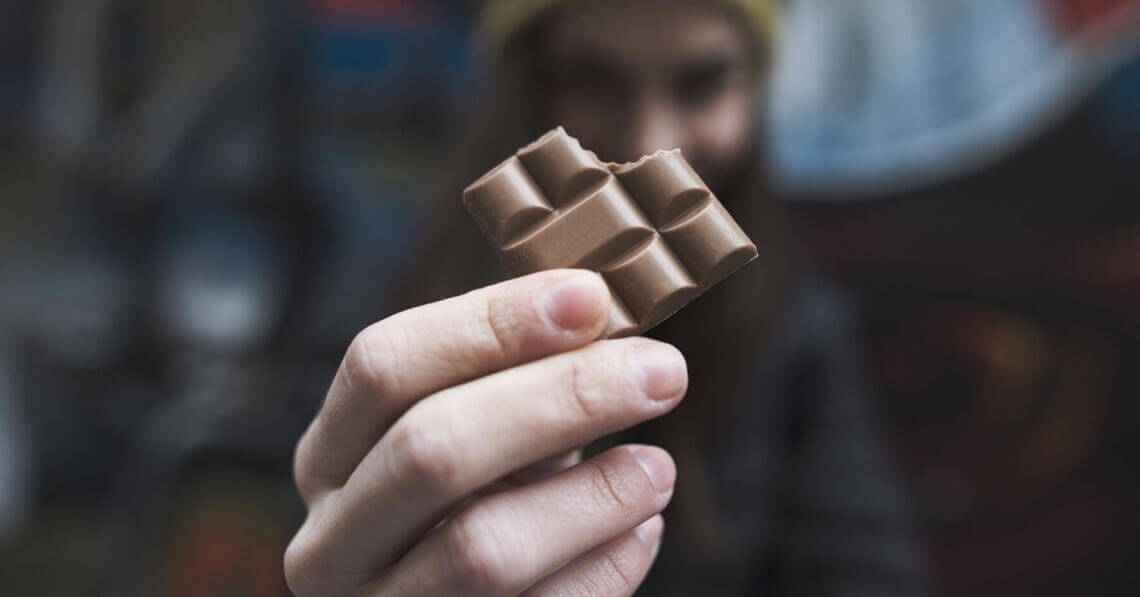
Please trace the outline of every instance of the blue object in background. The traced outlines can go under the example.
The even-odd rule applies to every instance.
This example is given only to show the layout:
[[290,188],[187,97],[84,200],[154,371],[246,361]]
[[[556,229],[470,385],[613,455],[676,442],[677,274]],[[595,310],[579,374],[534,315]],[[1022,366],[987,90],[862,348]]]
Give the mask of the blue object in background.
[[1098,98],[1102,128],[1105,135],[1116,149],[1116,153],[1126,164],[1125,171],[1129,173],[1140,183],[1140,57],[1131,63],[1109,82]]
[[1036,0],[798,0],[790,4],[772,85],[770,154],[777,184],[798,198],[854,199],[942,181],[973,171],[1012,153],[1060,120],[1140,50],[1140,2],[1125,0],[1090,22],[1068,23],[1053,3]]
[[317,95],[325,103],[351,110],[367,110],[374,116],[383,116],[386,111],[399,115],[427,107],[446,110],[453,108],[449,103],[462,94],[455,93],[471,84],[472,64],[468,53],[470,21],[469,12],[454,3],[421,2],[413,4],[414,11],[400,2],[400,9],[387,12],[379,9],[350,19],[331,11],[318,15],[311,63]]

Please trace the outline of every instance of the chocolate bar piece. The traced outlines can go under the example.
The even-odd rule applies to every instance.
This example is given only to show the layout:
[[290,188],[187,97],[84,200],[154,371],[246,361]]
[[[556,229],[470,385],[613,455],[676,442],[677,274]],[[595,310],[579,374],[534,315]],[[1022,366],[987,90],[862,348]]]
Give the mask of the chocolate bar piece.
[[585,268],[601,273],[615,298],[604,337],[618,337],[645,333],[703,292],[756,257],[757,249],[677,150],[661,151],[628,165],[605,164],[559,127],[521,150],[464,190],[464,203],[511,270],[518,276],[553,268]]

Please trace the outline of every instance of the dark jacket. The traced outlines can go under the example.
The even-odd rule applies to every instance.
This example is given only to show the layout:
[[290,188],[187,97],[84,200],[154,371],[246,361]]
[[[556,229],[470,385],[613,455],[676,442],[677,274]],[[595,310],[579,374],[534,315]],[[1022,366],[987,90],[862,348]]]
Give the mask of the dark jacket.
[[712,455],[710,476],[723,508],[733,555],[713,564],[689,558],[684,546],[671,541],[666,510],[666,543],[639,595],[762,595],[766,596],[867,595],[920,595],[925,593],[925,569],[912,518],[887,452],[863,367],[851,309],[837,289],[819,279],[807,275],[796,284],[789,312],[781,319],[764,356],[758,360],[752,399],[741,402],[740,412],[720,435]]

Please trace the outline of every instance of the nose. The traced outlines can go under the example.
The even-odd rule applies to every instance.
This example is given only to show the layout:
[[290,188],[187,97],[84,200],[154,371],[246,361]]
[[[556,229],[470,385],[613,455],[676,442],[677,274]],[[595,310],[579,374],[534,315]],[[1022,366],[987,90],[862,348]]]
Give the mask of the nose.
[[684,140],[684,132],[676,114],[667,103],[658,98],[650,97],[640,102],[632,119],[632,129],[630,133],[628,160],[636,160],[643,156],[652,154],[659,150],[666,150],[682,147]]

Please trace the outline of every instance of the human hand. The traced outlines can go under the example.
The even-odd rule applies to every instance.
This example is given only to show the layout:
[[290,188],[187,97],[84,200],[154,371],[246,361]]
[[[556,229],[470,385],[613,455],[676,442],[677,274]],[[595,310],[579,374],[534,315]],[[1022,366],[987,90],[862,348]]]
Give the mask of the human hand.
[[610,307],[609,291],[595,273],[557,269],[524,277],[394,315],[362,331],[349,347],[322,408],[296,447],[295,478],[309,515],[284,554],[286,578],[296,595],[495,595],[630,594],[641,584],[657,552],[663,527],[660,514],[672,496],[676,468],[666,451],[650,446],[619,446],[581,463],[577,448],[599,437],[664,414],[679,403],[688,384],[683,357],[672,346],[642,338],[594,342],[605,326]]

